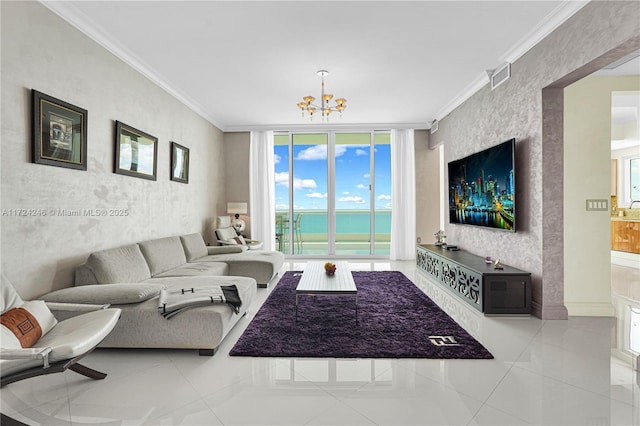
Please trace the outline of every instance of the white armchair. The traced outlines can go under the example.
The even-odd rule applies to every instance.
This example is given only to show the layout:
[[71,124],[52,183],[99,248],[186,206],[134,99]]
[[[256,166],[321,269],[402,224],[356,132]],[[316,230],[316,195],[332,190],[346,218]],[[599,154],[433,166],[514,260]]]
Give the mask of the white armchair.
[[[0,342],[0,387],[4,387],[14,382],[42,375],[63,372],[68,369],[96,380],[104,379],[107,375],[82,365],[77,362],[93,350],[114,328],[120,316],[120,309],[108,308],[104,305],[84,305],[89,312],[58,322],[44,301],[23,301],[9,281],[2,274],[0,297],[0,314],[2,314],[2,338]],[[2,413],[2,424],[22,424]],[[51,304],[54,310],[64,310],[64,304]],[[24,347],[25,341],[37,339],[30,347]]]
[[236,229],[232,224],[230,216],[218,216],[216,220],[216,227],[215,231],[217,239],[221,245],[235,245],[246,246],[248,249],[253,250],[262,248],[264,242],[245,238],[241,235],[237,235]]

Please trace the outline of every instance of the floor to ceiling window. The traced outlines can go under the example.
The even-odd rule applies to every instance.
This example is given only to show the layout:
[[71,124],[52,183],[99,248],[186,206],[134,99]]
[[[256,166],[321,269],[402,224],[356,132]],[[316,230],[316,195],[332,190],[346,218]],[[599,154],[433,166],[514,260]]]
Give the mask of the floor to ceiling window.
[[388,132],[319,132],[315,133],[277,133],[274,140],[277,249],[289,255],[320,256],[327,255],[344,256],[385,256],[389,254],[391,219],[390,137]]

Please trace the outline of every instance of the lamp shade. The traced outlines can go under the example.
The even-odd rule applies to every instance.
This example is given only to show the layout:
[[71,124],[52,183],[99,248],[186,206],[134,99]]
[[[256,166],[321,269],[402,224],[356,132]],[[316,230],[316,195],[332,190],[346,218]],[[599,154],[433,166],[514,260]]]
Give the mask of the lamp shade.
[[244,202],[228,202],[227,205],[227,213],[230,214],[247,214],[247,209],[248,203]]

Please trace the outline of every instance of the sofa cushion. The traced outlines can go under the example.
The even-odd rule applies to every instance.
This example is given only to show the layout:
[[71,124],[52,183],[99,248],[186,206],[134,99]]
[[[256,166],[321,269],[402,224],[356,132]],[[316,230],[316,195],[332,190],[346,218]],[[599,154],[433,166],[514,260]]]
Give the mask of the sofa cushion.
[[177,237],[169,237],[152,240],[139,243],[140,248],[149,266],[151,276],[155,276],[169,270],[173,269],[186,263],[187,261],[184,249],[180,239],[181,238]]
[[195,263],[187,263],[178,267],[154,276],[154,278],[159,277],[168,277],[191,276],[223,276],[228,275],[228,265],[223,262],[199,262]]
[[133,244],[105,250],[92,253],[86,262],[85,266],[91,270],[99,284],[119,283],[133,283],[142,281],[151,277],[151,272],[138,244]]
[[42,296],[42,299],[48,302],[55,302],[85,304],[125,304],[138,303],[157,296],[165,286],[159,284],[127,283],[116,283],[118,284],[100,285],[88,285],[77,287],[66,288],[52,292]]
[[228,266],[228,274],[232,276],[245,276],[254,278],[260,284],[268,284],[275,274],[277,274],[284,262],[284,256],[281,252],[273,251],[252,250],[247,252],[210,255],[196,260],[195,263],[205,263],[210,261],[225,262]]
[[207,247],[203,239],[201,234],[196,233],[181,236],[180,237],[184,250],[186,257],[188,263],[195,259],[208,255]]
[[[225,246],[208,246],[207,251],[208,255],[212,255],[212,256],[220,254],[241,253],[246,251],[246,247],[240,246],[227,245]],[[208,260],[215,260],[215,256],[207,259]],[[196,262],[202,258],[199,258],[195,260]]]

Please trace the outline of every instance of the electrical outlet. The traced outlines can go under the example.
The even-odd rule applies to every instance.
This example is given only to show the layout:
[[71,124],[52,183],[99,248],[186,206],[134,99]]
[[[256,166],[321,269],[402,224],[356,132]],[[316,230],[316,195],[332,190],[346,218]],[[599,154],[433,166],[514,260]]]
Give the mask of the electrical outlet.
[[421,237],[417,237],[417,243],[421,243]]

